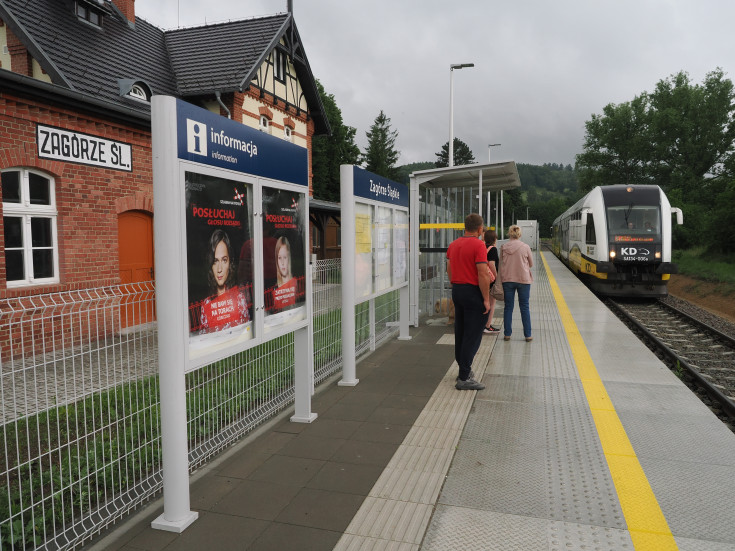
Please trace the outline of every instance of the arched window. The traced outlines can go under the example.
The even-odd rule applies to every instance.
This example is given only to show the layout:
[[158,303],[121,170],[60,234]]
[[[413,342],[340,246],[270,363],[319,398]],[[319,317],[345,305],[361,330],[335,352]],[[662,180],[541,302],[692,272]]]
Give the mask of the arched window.
[[3,227],[5,252],[6,280],[8,288],[59,282],[58,270],[57,213],[55,198],[55,186],[54,179],[34,170],[13,168],[3,171],[0,175],[2,181]]
[[150,99],[146,90],[144,86],[140,84],[133,84],[129,93],[130,97],[144,101],[149,101]]

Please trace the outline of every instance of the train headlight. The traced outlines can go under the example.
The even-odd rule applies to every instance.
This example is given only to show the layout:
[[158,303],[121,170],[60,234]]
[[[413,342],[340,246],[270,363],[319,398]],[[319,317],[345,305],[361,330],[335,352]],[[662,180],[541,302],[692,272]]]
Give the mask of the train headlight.
[[616,252],[613,250],[611,250],[609,254],[610,258],[613,259],[616,257]]
[[655,259],[661,259],[661,253],[660,251],[656,251],[655,254]]

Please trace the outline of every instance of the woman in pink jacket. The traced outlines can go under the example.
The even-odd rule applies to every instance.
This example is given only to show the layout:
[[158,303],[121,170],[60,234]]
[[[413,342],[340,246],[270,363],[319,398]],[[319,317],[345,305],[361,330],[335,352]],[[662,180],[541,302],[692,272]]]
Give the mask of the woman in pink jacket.
[[530,286],[533,281],[531,269],[533,265],[533,258],[530,247],[520,239],[521,235],[521,228],[515,224],[509,227],[509,240],[501,248],[500,272],[504,291],[504,340],[509,341],[512,333],[512,317],[514,306],[515,292],[518,291],[518,299],[525,340],[529,343],[532,339],[530,312],[529,308]]

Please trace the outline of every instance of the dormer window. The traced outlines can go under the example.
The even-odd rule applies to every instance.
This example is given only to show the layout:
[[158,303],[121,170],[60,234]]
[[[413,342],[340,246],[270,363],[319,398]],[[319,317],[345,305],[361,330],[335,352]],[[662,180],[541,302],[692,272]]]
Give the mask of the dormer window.
[[101,27],[102,25],[103,13],[86,3],[78,2],[76,4],[76,14],[79,19],[89,23],[97,27]]
[[150,98],[149,98],[145,89],[142,85],[138,84],[133,84],[130,91],[128,95],[136,99],[148,102]]
[[131,79],[122,79],[118,80],[119,92],[121,97],[129,98],[138,101],[149,103],[153,94],[151,88],[147,83],[140,79],[133,78]]

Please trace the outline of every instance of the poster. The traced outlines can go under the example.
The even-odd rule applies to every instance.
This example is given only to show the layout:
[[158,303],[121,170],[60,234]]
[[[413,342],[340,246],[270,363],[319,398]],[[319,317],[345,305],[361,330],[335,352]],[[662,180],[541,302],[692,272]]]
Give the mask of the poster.
[[185,176],[186,234],[188,288],[189,336],[190,352],[207,352],[222,346],[227,346],[253,337],[253,309],[252,292],[253,274],[252,251],[252,186],[242,182],[187,171]]
[[373,229],[373,206],[362,203],[355,203],[355,293],[356,297],[363,297],[370,296],[373,292],[373,245],[372,233]]
[[306,262],[305,239],[308,226],[306,218],[306,198],[305,194],[292,191],[263,187],[263,276],[264,282],[265,328],[266,332],[280,326],[302,320],[306,318]]
[[399,285],[406,282],[408,278],[408,249],[409,235],[408,212],[396,209],[394,212],[395,258],[393,285]]
[[392,283],[392,259],[393,253],[392,249],[393,239],[392,233],[393,225],[391,208],[378,206],[375,210],[375,247],[373,257],[375,263],[373,272],[375,280],[374,283],[374,292],[379,292],[391,287]]

